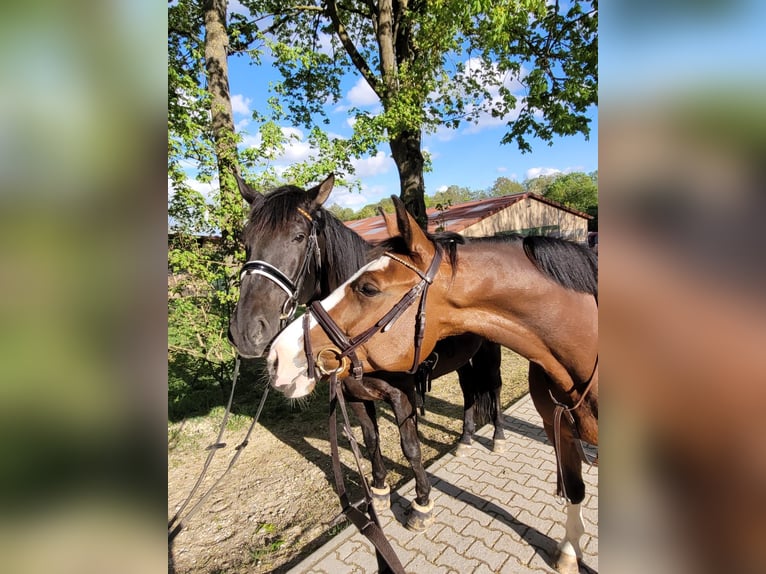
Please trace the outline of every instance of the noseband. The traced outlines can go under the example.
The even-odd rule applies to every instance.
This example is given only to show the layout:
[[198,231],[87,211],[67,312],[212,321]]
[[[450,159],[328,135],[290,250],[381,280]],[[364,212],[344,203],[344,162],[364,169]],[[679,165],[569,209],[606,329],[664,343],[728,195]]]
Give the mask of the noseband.
[[280,332],[293,318],[297,308],[299,295],[309,268],[312,256],[315,260],[318,272],[321,267],[321,253],[318,243],[317,230],[318,224],[309,213],[302,209],[298,208],[298,212],[310,223],[311,229],[308,237],[305,255],[295,281],[290,280],[285,274],[272,264],[261,260],[252,260],[245,263],[240,272],[240,282],[248,275],[260,275],[271,281],[287,294],[287,298],[282,307],[280,318]]
[[[384,253],[385,256],[403,265],[417,274],[422,279],[406,293],[385,315],[369,328],[353,338],[349,339],[318,301],[311,304],[303,318],[304,338],[304,349],[307,359],[308,377],[316,379],[316,369],[325,376],[341,372],[350,360],[353,377],[360,381],[363,375],[363,367],[355,352],[357,348],[368,341],[377,333],[387,331],[401,315],[420,296],[414,336],[414,355],[413,364],[408,373],[415,373],[420,363],[421,347],[425,332],[425,308],[428,289],[438,271],[442,258],[441,248],[436,245],[436,251],[427,271],[424,273],[411,264],[390,253]],[[311,314],[337,348],[321,349],[315,362],[310,339],[310,318]],[[326,370],[322,356],[329,351],[341,362],[336,370]]]

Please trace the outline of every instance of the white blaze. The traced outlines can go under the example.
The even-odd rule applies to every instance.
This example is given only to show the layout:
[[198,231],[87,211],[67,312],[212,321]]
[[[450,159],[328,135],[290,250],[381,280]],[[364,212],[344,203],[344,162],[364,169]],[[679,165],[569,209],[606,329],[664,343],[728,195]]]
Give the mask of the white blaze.
[[[315,379],[307,377],[307,365],[304,348],[303,318],[301,317],[289,324],[276,338],[271,346],[267,361],[272,386],[290,398],[298,398],[309,394],[315,386]],[[389,257],[382,257],[363,267],[321,302],[325,310],[329,312],[344,298],[347,286],[367,271],[384,270],[390,261]],[[311,329],[317,325],[316,321],[312,315],[309,324]]]

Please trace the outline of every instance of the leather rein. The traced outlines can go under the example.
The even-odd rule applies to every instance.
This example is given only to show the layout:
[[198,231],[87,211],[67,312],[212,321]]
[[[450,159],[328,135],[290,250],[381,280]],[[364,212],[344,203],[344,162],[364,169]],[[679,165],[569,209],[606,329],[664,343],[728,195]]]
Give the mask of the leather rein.
[[[256,414],[243,441],[237,446],[228,466],[185,515],[183,513],[200,487],[215,454],[227,445],[222,440],[227,421],[230,413],[239,372],[240,358],[238,354],[235,361],[231,391],[216,441],[206,448],[209,452],[198,478],[188,495],[168,523],[168,540],[172,541],[181,531],[231,469],[239,457],[242,451],[249,443],[249,439],[262,410],[270,387],[267,383]],[[298,212],[310,223],[311,228],[303,261],[294,282],[274,265],[262,260],[252,260],[245,263],[240,271],[240,283],[247,275],[260,275],[270,280],[287,294],[287,298],[281,309],[280,322],[280,331],[292,320],[297,309],[299,295],[307,274],[312,258],[314,258],[318,272],[321,268],[321,254],[317,238],[318,225],[314,218],[305,210],[298,208]]]
[[[355,350],[368,341],[379,332],[386,332],[405,311],[419,298],[414,337],[414,355],[412,367],[407,372],[411,374],[417,372],[420,362],[421,348],[425,333],[426,319],[425,311],[428,289],[437,273],[442,259],[442,250],[437,245],[434,256],[425,274],[413,265],[390,253],[383,255],[413,271],[421,278],[396,304],[373,325],[353,338],[347,336],[317,300],[309,306],[303,318],[304,336],[304,349],[307,361],[308,377],[316,379],[317,370],[324,376],[342,373],[350,361],[352,377],[359,382],[363,376],[363,368]],[[315,360],[310,337],[310,317],[313,316],[335,346],[321,349]],[[324,363],[326,353],[332,359],[341,361],[338,368],[327,368]]]

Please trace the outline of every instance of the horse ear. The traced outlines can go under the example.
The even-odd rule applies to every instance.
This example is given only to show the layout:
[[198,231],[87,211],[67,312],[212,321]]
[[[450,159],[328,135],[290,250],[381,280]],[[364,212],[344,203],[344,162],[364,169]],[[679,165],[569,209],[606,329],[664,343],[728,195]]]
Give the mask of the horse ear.
[[[380,215],[383,217],[389,237],[393,237],[399,235],[399,230],[397,224],[397,218],[395,214],[386,214],[384,210],[380,206],[379,211]],[[392,195],[392,199],[396,198]]]
[[262,199],[262,195],[251,188],[244,180],[238,172],[234,169],[233,174],[237,182],[238,188],[240,193],[245,200],[250,204],[259,203]]
[[[393,196],[392,197],[396,213],[396,222],[398,234],[401,235],[409,249],[414,253],[418,253],[428,258],[433,254],[433,248],[429,239],[417,223],[417,221],[409,214],[400,198]],[[387,218],[387,225],[389,228],[389,233],[393,236],[397,232],[391,233],[391,227]]]
[[332,172],[326,179],[317,186],[308,190],[307,192],[315,207],[321,206],[328,198],[334,186],[334,175]]
[[399,197],[392,195],[391,198],[395,208],[395,219],[396,227],[392,229],[394,221],[389,221],[387,218],[387,225],[390,236],[400,235],[403,237],[407,245],[410,246],[412,239],[411,225],[409,219],[410,217],[402,201]]

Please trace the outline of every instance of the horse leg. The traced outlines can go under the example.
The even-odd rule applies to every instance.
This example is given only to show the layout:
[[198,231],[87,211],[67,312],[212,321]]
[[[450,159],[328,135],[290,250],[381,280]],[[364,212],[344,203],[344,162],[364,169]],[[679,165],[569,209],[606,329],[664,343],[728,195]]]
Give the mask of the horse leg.
[[357,401],[349,401],[349,404],[361,426],[367,453],[372,465],[372,503],[378,513],[390,508],[390,489],[385,481],[387,473],[380,448],[379,431],[375,406],[373,401],[366,400],[361,402]]
[[556,449],[555,433],[553,425],[554,405],[548,392],[549,384],[548,375],[538,366],[530,362],[529,376],[530,390],[533,401],[542,418],[545,432],[556,453],[557,463],[557,494],[566,498],[566,518],[564,522],[565,535],[558,545],[558,552],[556,568],[560,574],[577,574],[579,570],[578,561],[582,556],[580,540],[585,531],[581,513],[581,504],[585,496],[585,486],[582,476],[582,462],[578,451],[575,446],[575,438],[569,425],[565,420],[561,420],[560,437],[560,448]]
[[391,393],[390,402],[400,431],[401,447],[412,468],[415,478],[416,497],[412,504],[406,525],[409,530],[420,532],[425,531],[429,525],[433,523],[433,502],[430,498],[431,485],[422,462],[422,456],[420,442],[418,434],[416,412],[415,381],[414,377],[410,377],[411,384],[407,385],[405,392]]
[[459,380],[464,399],[464,417],[463,432],[455,454],[462,457],[467,451],[472,443],[472,438],[477,426],[486,422],[492,422],[494,426],[493,442],[492,447],[493,452],[502,452],[505,448],[505,439],[503,417],[500,407],[500,393],[502,385],[502,380],[500,372],[501,350],[499,345],[484,340],[469,362],[458,369]]
[[[581,504],[585,496],[585,487],[582,477],[582,461],[571,436],[565,436],[565,430],[561,429],[561,447],[557,454],[560,467],[557,473],[558,495],[566,494],[566,518],[564,522],[565,535],[558,545],[558,552],[556,568],[560,574],[577,574],[579,570],[578,562],[582,557],[580,540],[585,531],[581,510]],[[551,426],[551,435],[553,430]]]
[[463,426],[462,433],[455,451],[456,456],[465,456],[470,450],[472,443],[472,438],[476,428],[474,416],[474,409],[475,397],[470,388],[474,380],[473,374],[474,370],[470,361],[457,369],[460,387],[462,392],[464,401],[463,422]]

